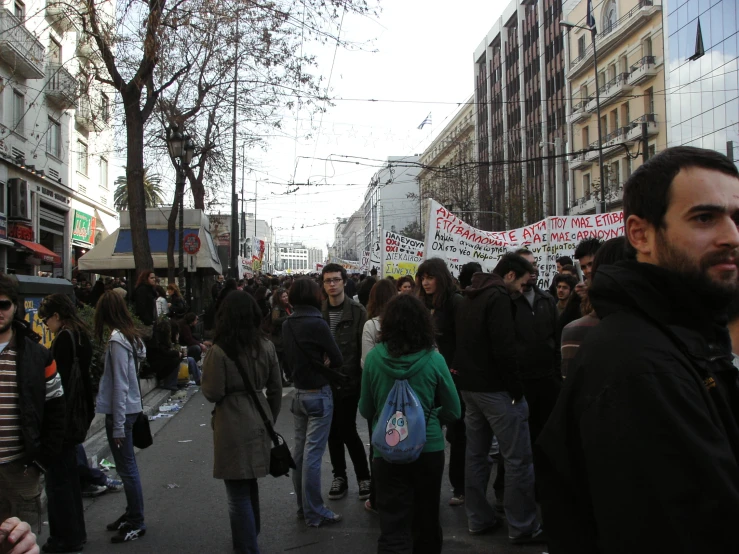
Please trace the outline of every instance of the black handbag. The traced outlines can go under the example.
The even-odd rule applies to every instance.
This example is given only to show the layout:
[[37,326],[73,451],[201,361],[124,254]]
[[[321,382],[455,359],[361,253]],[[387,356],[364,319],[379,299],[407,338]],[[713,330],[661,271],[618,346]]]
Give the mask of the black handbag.
[[246,372],[237,355],[232,356],[228,356],[235,364],[242,378],[245,387],[261,416],[266,429],[274,445],[270,451],[269,474],[275,477],[288,476],[290,469],[295,469],[296,466],[286,442],[282,436],[277,433],[274,429],[271,421],[264,410],[258,397],[247,376]]
[[133,353],[137,376],[137,381],[139,388],[142,410],[138,415],[132,427],[132,434],[133,444],[136,448],[143,449],[147,448],[153,444],[153,439],[148,418],[143,410],[143,396],[141,392],[140,380],[138,378],[139,363],[135,348]]

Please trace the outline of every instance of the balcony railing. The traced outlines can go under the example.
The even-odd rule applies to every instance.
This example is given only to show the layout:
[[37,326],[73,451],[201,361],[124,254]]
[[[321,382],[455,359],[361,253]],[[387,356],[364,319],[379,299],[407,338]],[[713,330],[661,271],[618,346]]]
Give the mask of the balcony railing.
[[20,76],[27,79],[40,79],[44,77],[44,47],[34,34],[25,27],[24,23],[20,20],[7,9],[0,9],[0,56]]
[[50,62],[47,66],[48,80],[46,88],[46,92],[47,98],[61,108],[66,109],[74,107],[77,89],[77,81],[71,73],[58,63]]
[[611,88],[628,82],[629,73],[625,72],[617,75],[598,89],[601,95],[606,95]]
[[656,64],[656,56],[645,56],[630,67],[630,71],[633,72],[642,67],[649,64],[654,65]]
[[631,142],[635,142],[642,139],[642,124],[647,123],[647,137],[653,136],[659,133],[659,128],[655,113],[649,113],[639,117],[629,123],[629,130],[627,138]]
[[596,41],[603,40],[620,26],[628,21],[632,18],[643,8],[653,6],[653,0],[641,0],[638,4],[628,12],[612,24],[603,29],[601,32],[596,35]]

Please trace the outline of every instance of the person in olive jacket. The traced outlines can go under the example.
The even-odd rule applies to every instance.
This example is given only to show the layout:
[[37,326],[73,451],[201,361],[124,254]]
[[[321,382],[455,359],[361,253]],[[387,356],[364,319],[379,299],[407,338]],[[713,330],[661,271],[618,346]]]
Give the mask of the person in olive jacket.
[[[214,436],[214,478],[224,480],[227,494],[234,552],[258,552],[257,540],[260,518],[257,479],[268,475],[272,443],[261,416],[232,357],[238,357],[265,413],[275,422],[280,411],[282,396],[281,374],[274,347],[261,332],[261,312],[252,296],[245,292],[236,291],[229,294],[229,301],[223,304],[216,318],[214,344],[204,362],[201,390],[207,399],[216,404],[212,421]],[[266,388],[266,397],[262,391]]]
[[344,293],[344,286],[347,280],[346,270],[341,265],[333,263],[324,266],[321,276],[324,290],[328,298],[322,305],[322,313],[343,356],[343,363],[339,371],[347,377],[346,381],[339,386],[334,386],[334,413],[328,443],[334,478],[329,494],[329,499],[335,500],[344,497],[348,490],[348,485],[344,447],[348,450],[353,464],[359,487],[359,499],[364,500],[368,499],[371,491],[370,474],[367,455],[356,427],[356,417],[361,389],[361,357],[362,335],[367,316],[365,308]]

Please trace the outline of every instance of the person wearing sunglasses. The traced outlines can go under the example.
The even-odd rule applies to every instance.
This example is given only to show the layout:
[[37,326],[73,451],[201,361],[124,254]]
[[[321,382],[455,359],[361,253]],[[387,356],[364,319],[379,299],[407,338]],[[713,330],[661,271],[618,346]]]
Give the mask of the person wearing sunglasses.
[[4,423],[0,429],[0,521],[15,516],[29,523],[32,529],[39,530],[40,474],[60,455],[64,436],[65,414],[65,400],[61,379],[51,352],[39,343],[40,338],[18,314],[19,293],[16,282],[0,272],[0,374],[0,414]]
[[43,552],[77,552],[82,549],[86,536],[82,493],[77,464],[77,446],[84,441],[94,415],[92,384],[89,371],[93,353],[88,325],[80,318],[70,296],[57,293],[45,297],[38,309],[38,315],[54,337],[51,349],[66,397],[66,415],[61,456],[50,464],[46,473],[46,490],[48,502],[49,537],[42,548]]

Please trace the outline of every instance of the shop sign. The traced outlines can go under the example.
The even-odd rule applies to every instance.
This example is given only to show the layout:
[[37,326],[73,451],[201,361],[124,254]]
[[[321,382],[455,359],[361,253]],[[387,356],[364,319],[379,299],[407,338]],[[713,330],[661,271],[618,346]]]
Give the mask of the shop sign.
[[95,233],[96,222],[96,218],[78,210],[75,210],[74,223],[72,233],[72,239],[90,244],[92,244]]
[[19,223],[11,223],[11,224],[8,230],[8,237],[13,238],[29,241],[33,241],[34,236],[32,227]]

